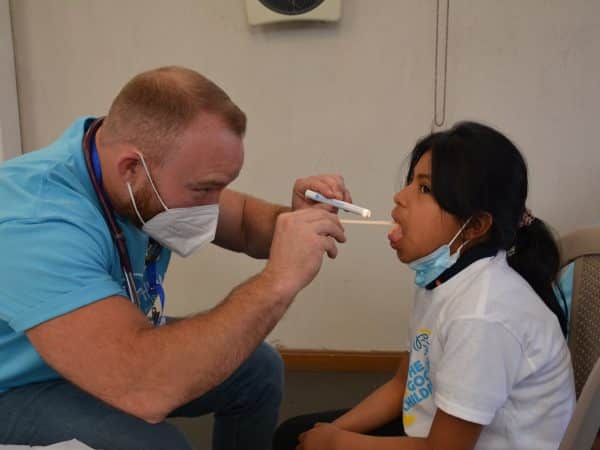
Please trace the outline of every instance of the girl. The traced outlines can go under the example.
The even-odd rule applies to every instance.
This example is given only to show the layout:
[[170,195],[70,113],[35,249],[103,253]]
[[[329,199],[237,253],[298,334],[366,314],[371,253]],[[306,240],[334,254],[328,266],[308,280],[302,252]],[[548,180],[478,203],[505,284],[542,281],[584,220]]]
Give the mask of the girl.
[[433,133],[418,142],[412,153],[405,187],[394,196],[393,219],[397,224],[389,234],[389,240],[399,259],[415,271],[416,294],[409,330],[409,359],[401,365],[395,377],[349,411],[324,413],[292,419],[281,426],[275,435],[274,450],[391,449],[465,450],[470,449],[557,449],[571,416],[575,401],[571,363],[565,340],[567,320],[552,287],[559,269],[559,251],[545,224],[526,209],[527,173],[525,161],[515,146],[502,134],[482,124],[464,122],[445,132]]

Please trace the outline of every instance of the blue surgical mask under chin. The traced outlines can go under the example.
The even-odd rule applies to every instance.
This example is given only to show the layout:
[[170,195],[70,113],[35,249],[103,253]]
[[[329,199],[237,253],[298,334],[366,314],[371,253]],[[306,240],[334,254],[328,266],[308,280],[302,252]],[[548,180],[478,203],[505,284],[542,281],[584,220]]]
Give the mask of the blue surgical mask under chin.
[[454,265],[460,255],[460,251],[468,241],[464,242],[454,254],[450,254],[450,247],[466,226],[470,219],[463,224],[463,225],[448,244],[443,245],[431,253],[414,261],[409,263],[409,267],[415,271],[415,284],[420,287],[423,288],[436,279],[447,269]]

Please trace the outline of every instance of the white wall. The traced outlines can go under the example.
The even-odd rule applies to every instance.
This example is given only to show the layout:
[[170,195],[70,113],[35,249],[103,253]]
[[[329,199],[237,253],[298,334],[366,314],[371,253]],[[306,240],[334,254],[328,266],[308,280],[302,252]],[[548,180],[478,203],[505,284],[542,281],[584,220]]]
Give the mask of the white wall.
[[[288,203],[294,178],[318,172],[342,172],[357,203],[370,207],[377,218],[388,218],[393,192],[399,185],[401,164],[417,138],[428,131],[432,120],[435,1],[344,0],[342,21],[337,25],[313,25],[249,28],[242,1],[181,0],[170,2],[137,0],[92,2],[18,0],[12,2],[24,148],[30,150],[50,142],[78,115],[104,113],[119,87],[136,72],[164,64],[181,64],[199,70],[221,84],[249,115],[245,169],[234,187],[279,202]],[[600,158],[594,139],[599,107],[600,1],[451,1],[448,97],[448,123],[467,118],[485,121],[502,129],[521,147],[531,166],[531,206],[534,212],[560,230],[600,220],[598,171]],[[296,348],[369,349],[388,350],[403,349],[413,286],[410,270],[397,262],[387,243],[385,229],[348,227],[348,240],[336,261],[327,261],[317,280],[297,297],[296,302],[268,340]],[[264,263],[210,248],[187,260],[174,260],[166,285],[169,313],[186,313],[212,307],[235,285],[262,268]]]
[[0,162],[21,154],[21,148],[18,107],[17,98],[17,88],[16,84],[12,34],[9,1],[7,0],[0,0],[0,111]]

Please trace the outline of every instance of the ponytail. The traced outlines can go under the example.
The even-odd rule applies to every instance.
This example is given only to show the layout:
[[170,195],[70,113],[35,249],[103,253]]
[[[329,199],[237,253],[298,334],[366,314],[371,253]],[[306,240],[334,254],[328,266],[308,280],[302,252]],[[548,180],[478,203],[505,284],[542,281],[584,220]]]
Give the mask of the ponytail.
[[518,227],[513,247],[509,250],[507,260],[509,265],[527,281],[552,312],[557,316],[563,335],[567,335],[567,315],[559,303],[558,295],[562,297],[562,291],[555,292],[553,287],[557,279],[560,268],[560,255],[558,247],[550,231],[544,222],[535,217],[530,224]]

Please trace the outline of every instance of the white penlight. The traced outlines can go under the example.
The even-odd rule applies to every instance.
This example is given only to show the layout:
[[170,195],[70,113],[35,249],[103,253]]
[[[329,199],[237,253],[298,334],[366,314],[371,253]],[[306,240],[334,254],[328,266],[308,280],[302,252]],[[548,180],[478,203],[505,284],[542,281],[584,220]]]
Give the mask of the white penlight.
[[319,193],[311,190],[305,190],[305,197],[314,201],[328,204],[342,210],[359,215],[365,218],[371,217],[371,211],[368,209],[346,202],[339,200],[326,197]]

